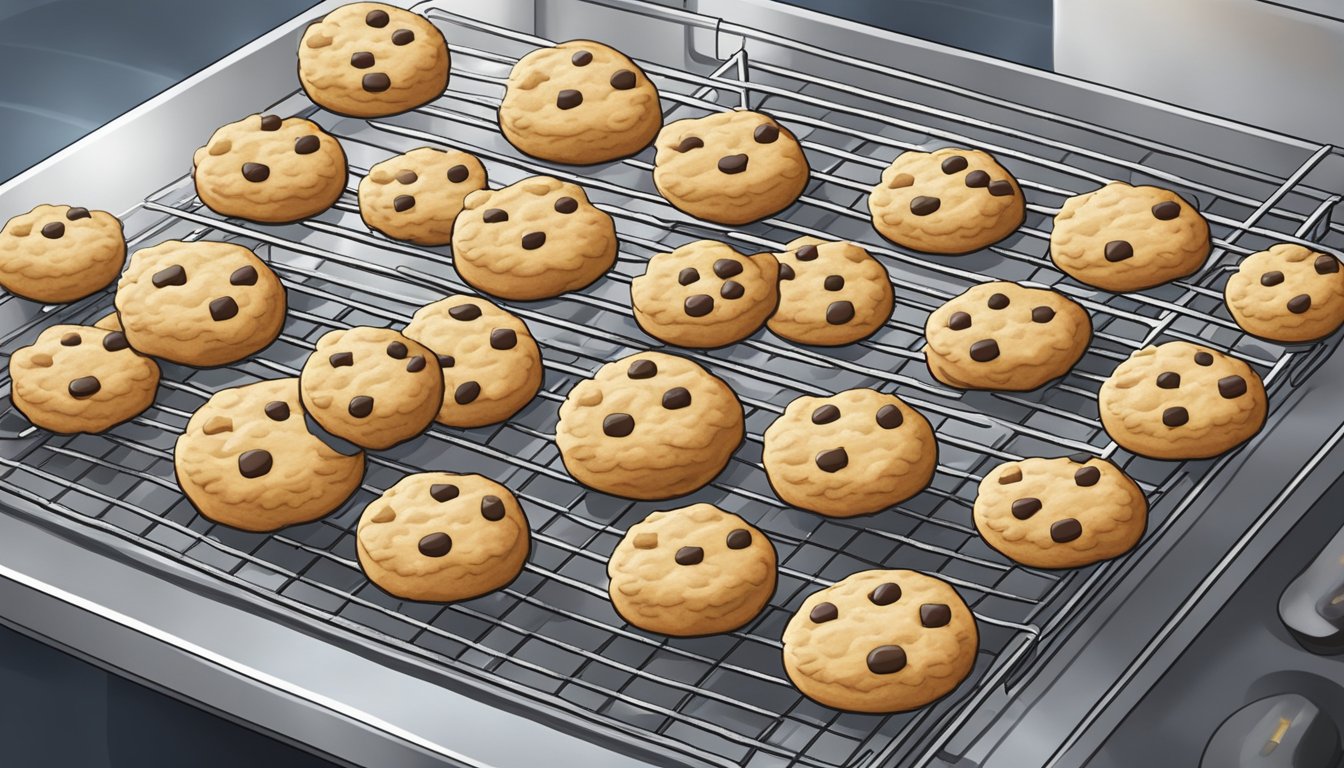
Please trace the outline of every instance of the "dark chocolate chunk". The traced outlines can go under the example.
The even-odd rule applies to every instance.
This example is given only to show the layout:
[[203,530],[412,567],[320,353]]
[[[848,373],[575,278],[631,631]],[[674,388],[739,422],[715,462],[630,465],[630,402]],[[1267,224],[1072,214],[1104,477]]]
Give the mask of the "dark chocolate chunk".
[[917,196],[910,201],[910,209],[913,214],[919,216],[924,216],[929,215],[939,210],[941,203],[940,199],[936,197],[926,196]]
[[990,309],[1001,310],[1009,306],[1011,300],[1007,296],[1001,293],[995,293],[990,296],[987,303]]
[[999,357],[1000,351],[996,341],[991,339],[987,339],[978,341],[971,345],[970,352],[970,357],[977,362],[989,362]]
[[101,388],[101,383],[95,376],[86,376],[71,380],[68,386],[68,391],[71,396],[77,399],[82,399],[90,397],[97,393]]
[[255,478],[263,476],[270,472],[273,466],[273,457],[268,451],[256,449],[243,452],[238,458],[238,468],[241,475],[245,478]]
[[501,223],[509,220],[507,212],[501,209],[496,208],[492,208],[484,211],[482,215],[482,219],[484,223]]
[[457,164],[448,169],[446,176],[451,183],[460,183],[467,180],[470,174],[469,168],[462,164]]
[[320,139],[315,135],[305,135],[295,140],[294,151],[300,155],[305,155],[315,153],[320,147]]
[[581,50],[574,53],[571,57],[571,61],[574,66],[581,67],[586,66],[592,62],[593,58],[592,54],[589,51]]
[[743,267],[738,261],[730,259],[717,259],[713,266],[713,271],[718,277],[726,279],[738,275],[743,271]]
[[390,88],[391,84],[389,76],[384,73],[379,72],[364,75],[362,79],[362,86],[365,91],[374,93],[386,91]]
[[950,608],[947,604],[935,603],[927,603],[920,606],[920,613],[921,625],[926,628],[939,628],[949,624],[952,617]]
[[686,389],[682,387],[676,387],[664,393],[662,400],[662,404],[665,409],[672,410],[677,410],[690,406],[692,399],[690,392]]
[[1301,314],[1307,312],[1311,306],[1311,297],[1307,294],[1300,294],[1287,301],[1287,307],[1289,311],[1295,314]]
[[243,163],[241,172],[244,178],[248,181],[255,183],[265,182],[269,177],[270,171],[268,166],[264,164],[251,162]]
[[384,28],[389,22],[389,15],[383,10],[378,9],[369,11],[366,15],[366,24],[371,27],[378,28]]
[[275,131],[280,129],[282,125],[282,119],[275,115],[262,115],[260,122],[261,131]]
[[290,406],[284,401],[271,401],[264,406],[264,411],[268,418],[275,421],[284,421],[288,419],[291,414]]
[[1115,240],[1107,243],[1104,248],[1104,257],[1107,261],[1112,263],[1126,260],[1133,257],[1134,253],[1132,246],[1129,242],[1122,240]]
[[60,341],[60,345],[70,347],[81,345],[82,340],[78,333],[71,332],[63,335]]
[[1002,179],[991,182],[988,186],[989,193],[993,196],[1013,196],[1014,190],[1012,183],[1007,180]]
[[352,53],[350,61],[351,66],[358,69],[366,69],[372,67],[375,63],[375,57],[371,52],[363,51]]
[[117,331],[107,334],[103,339],[102,345],[106,351],[113,352],[124,350],[129,348],[129,343],[124,333]]
[[344,367],[353,365],[353,353],[349,352],[340,352],[329,355],[329,362],[332,367]]
[[540,248],[546,243],[546,234],[543,232],[532,232],[527,234],[522,238],[521,243],[522,247],[526,250],[535,250]]
[[1269,287],[1282,283],[1285,278],[1284,274],[1280,271],[1271,271],[1263,274],[1260,279],[1260,283],[1264,286]]
[[989,174],[982,170],[976,170],[969,173],[965,178],[965,185],[970,188],[983,188],[988,186],[991,180]]
[[578,210],[578,203],[574,198],[566,196],[558,199],[554,205],[554,210],[563,214],[571,214]]
[[481,501],[480,508],[483,518],[490,521],[498,521],[503,519],[506,513],[506,509],[502,500],[498,497],[494,495],[485,495]]
[[1014,517],[1020,520],[1025,520],[1035,515],[1042,507],[1042,503],[1038,498],[1028,497],[1015,500],[1011,506],[1011,511]]
[[239,308],[236,302],[232,297],[226,296],[217,298],[210,302],[209,309],[212,319],[216,321],[225,321],[233,318],[238,314]]
[[826,404],[814,409],[811,415],[811,420],[813,424],[821,425],[833,422],[840,418],[841,414],[839,408],[832,404]]
[[876,648],[869,653],[866,660],[867,665],[870,671],[875,674],[890,674],[898,672],[905,668],[907,663],[906,652],[898,645],[884,645]]
[[556,104],[559,109],[566,110],[574,108],[582,104],[583,100],[583,96],[580,91],[573,89],[563,89],[557,94]]
[[425,369],[427,364],[425,357],[421,355],[415,355],[410,358],[406,365],[406,371],[412,373],[417,373]]
[[688,267],[683,269],[679,272],[678,279],[679,284],[685,286],[693,283],[699,280],[699,272],[694,268]]
[[458,497],[460,491],[458,487],[452,484],[432,484],[430,490],[430,495],[436,501],[442,503],[450,501]]
[[877,424],[884,429],[892,429],[900,427],[903,423],[903,417],[902,413],[898,407],[892,404],[883,405],[877,412],[876,417]]
[[746,170],[748,163],[748,156],[744,154],[725,155],[719,159],[717,166],[719,171],[726,174],[735,174],[740,173]]
[[1160,220],[1169,220],[1174,219],[1180,215],[1180,207],[1176,202],[1170,201],[1165,201],[1154,205],[1151,210],[1154,217]]
[[674,557],[675,561],[678,565],[687,566],[695,565],[701,563],[704,558],[704,552],[702,547],[686,546],[679,548]]
[[1160,374],[1157,378],[1156,382],[1158,387],[1164,389],[1174,389],[1179,388],[1181,381],[1181,376],[1175,372],[1168,371]]
[[819,469],[829,473],[833,473],[845,468],[848,464],[848,458],[847,453],[843,447],[820,451],[815,458],[815,462]]
[[1247,393],[1247,384],[1244,378],[1239,375],[1231,375],[1220,379],[1218,383],[1218,389],[1221,396],[1226,399],[1234,399]]
[[819,252],[817,246],[809,244],[798,248],[795,253],[796,258],[800,261],[811,261],[818,258]]
[[703,141],[699,138],[694,136],[690,136],[683,139],[676,148],[677,151],[683,153],[698,148],[702,148],[704,145]]
[[640,359],[631,363],[627,371],[628,377],[636,380],[652,378],[657,374],[657,365],[652,361],[644,359]]
[[421,554],[427,557],[441,557],[447,555],[452,549],[452,540],[448,534],[441,532],[436,532],[424,536],[417,545]]
[[1194,360],[1198,365],[1206,367],[1212,365],[1214,361],[1212,354],[1202,351],[1195,354]]
[[1080,487],[1090,487],[1096,485],[1099,481],[1101,477],[1101,473],[1098,468],[1091,466],[1086,466],[1077,470],[1074,477],[1076,485]]
[[1178,406],[1165,409],[1162,416],[1162,420],[1165,426],[1170,427],[1178,427],[1188,423],[1189,419],[1188,411],[1183,407]]
[[1057,521],[1052,524],[1050,528],[1050,532],[1052,540],[1058,543],[1065,543],[1078,539],[1082,534],[1082,527],[1080,522],[1074,518],[1067,518]]
[[1339,261],[1333,256],[1324,254],[1317,257],[1314,263],[1314,267],[1316,272],[1321,275],[1337,273],[1340,268]]
[[955,330],[964,330],[972,326],[972,319],[970,315],[963,311],[957,311],[950,316],[947,324],[950,329]]
[[153,285],[157,288],[163,288],[169,286],[178,286],[185,285],[186,281],[186,274],[184,268],[179,265],[173,265],[155,273],[151,279]]
[[637,78],[634,72],[625,69],[621,69],[614,73],[610,79],[610,85],[617,90],[628,90],[634,88],[637,83]]
[[408,347],[403,343],[398,341],[394,341],[389,343],[386,350],[387,355],[395,359],[405,359],[409,352]]
[[941,164],[941,170],[946,174],[950,175],[965,170],[968,166],[968,162],[964,156],[954,155],[943,160]]
[[350,415],[356,418],[365,418],[371,414],[374,406],[374,399],[369,396],[360,395],[352,398],[348,405],[348,411]]
[[455,358],[450,355],[436,355],[441,368],[453,368],[455,365]]
[[475,381],[468,381],[461,384],[455,389],[454,396],[454,401],[460,405],[466,405],[475,401],[480,394],[481,390],[479,383]]
[[738,281],[728,280],[721,286],[720,293],[721,297],[731,300],[740,299],[745,293],[745,289]]
[[752,535],[747,529],[735,529],[729,533],[726,539],[726,543],[729,549],[736,550],[744,549],[750,546],[752,542]]
[[823,285],[825,290],[833,292],[842,290],[845,284],[844,277],[839,275],[830,275],[825,278]]
[[701,317],[710,313],[713,308],[713,298],[704,294],[695,294],[685,299],[684,304],[684,310],[687,315],[693,317]]
[[240,286],[250,286],[256,284],[259,276],[257,271],[252,265],[246,265],[235,270],[231,273],[229,281],[231,285]]
[[416,202],[414,196],[410,195],[399,195],[394,198],[393,207],[396,212],[403,212],[413,208]]
[[775,142],[779,136],[779,129],[773,125],[769,124],[763,124],[754,129],[753,136],[756,143],[767,144]]
[[873,589],[868,595],[869,599],[873,604],[881,606],[889,605],[899,600],[902,595],[902,591],[898,584],[890,582],[884,582]]
[[514,348],[517,344],[517,335],[514,330],[506,328],[497,328],[491,331],[490,340],[491,347],[497,350],[506,350]]
[[1056,314],[1055,310],[1046,306],[1040,306],[1033,309],[1032,314],[1032,321],[1038,323],[1047,323],[1052,321]]
[[[66,216],[67,220],[73,221],[91,217],[91,213],[87,208],[79,207],[72,207],[67,211]],[[1320,270],[1319,265],[1320,259],[1318,259],[1318,273]]]
[[829,622],[838,618],[838,609],[833,603],[827,602],[821,602],[812,608],[809,614],[810,621],[817,624]]
[[796,278],[796,273],[790,265],[786,264],[780,264],[779,267],[778,276],[780,281],[788,280],[792,280]]
[[449,313],[452,318],[459,321],[471,321],[481,317],[481,311],[478,306],[471,304],[461,304],[450,308]]
[[409,44],[414,41],[415,37],[413,30],[403,28],[395,31],[391,38],[392,42],[397,46],[401,46]]
[[845,300],[830,303],[826,311],[825,317],[828,324],[835,325],[845,324],[853,319],[855,315],[855,311],[852,302]]
[[625,437],[632,433],[635,425],[634,419],[631,415],[623,413],[612,413],[605,417],[603,423],[603,428],[604,434],[610,437]]

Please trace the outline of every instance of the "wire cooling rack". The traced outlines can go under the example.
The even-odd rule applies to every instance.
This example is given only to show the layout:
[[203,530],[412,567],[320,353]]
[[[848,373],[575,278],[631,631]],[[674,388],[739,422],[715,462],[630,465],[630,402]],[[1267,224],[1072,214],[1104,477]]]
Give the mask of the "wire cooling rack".
[[[751,58],[752,44],[800,45],[756,31],[736,28],[746,47],[700,72],[641,63],[661,90],[668,120],[745,106],[768,111],[799,135],[814,171],[802,200],[777,217],[741,229],[694,221],[670,208],[651,187],[651,150],[620,163],[581,169],[547,165],[518,154],[499,136],[494,115],[509,69],[521,54],[548,41],[446,13],[430,6],[426,12],[451,41],[454,68],[448,93],[422,110],[367,122],[323,113],[298,92],[267,111],[311,117],[341,140],[352,164],[348,191],[331,211],[295,225],[261,226],[220,218],[200,204],[188,175],[154,193],[124,218],[133,249],[171,238],[229,240],[255,249],[289,288],[290,313],[281,338],[257,358],[211,371],[165,365],[160,397],[150,411],[102,436],[53,436],[33,429],[8,404],[8,373],[0,373],[0,497],[18,497],[211,574],[223,590],[241,590],[370,653],[384,646],[415,656],[455,678],[468,678],[612,736],[652,744],[685,763],[766,766],[860,766],[925,763],[990,690],[1001,689],[1106,582],[1111,565],[1057,573],[1017,566],[984,545],[969,514],[979,479],[998,462],[1029,456],[1085,453],[1114,459],[1140,483],[1153,506],[1148,541],[1162,534],[1217,462],[1157,463],[1120,451],[1100,428],[1094,395],[1113,367],[1138,348],[1171,339],[1191,339],[1238,355],[1258,370],[1272,395],[1286,379],[1304,377],[1330,350],[1323,344],[1285,348],[1243,335],[1221,305],[1222,285],[1241,257],[1280,241],[1339,242],[1328,215],[1338,199],[1301,183],[1332,148],[1321,147],[1285,178],[881,67],[855,64],[889,79],[892,89],[879,93]],[[360,324],[401,326],[420,305],[468,288],[456,277],[450,249],[413,247],[369,232],[359,219],[355,189],[366,168],[391,155],[422,145],[461,147],[481,157],[495,188],[539,172],[578,182],[616,221],[622,248],[614,272],[586,290],[548,301],[508,305],[530,325],[542,348],[546,380],[536,400],[509,423],[473,430],[434,428],[415,441],[369,457],[369,472],[354,499],[323,520],[268,535],[216,526],[197,515],[176,487],[172,446],[193,411],[218,389],[296,373],[318,337],[331,329]],[[826,350],[796,346],[763,331],[730,349],[683,351],[729,382],[746,407],[747,441],[713,485],[677,504],[708,500],[743,516],[768,534],[780,553],[779,589],[765,612],[741,631],[708,638],[668,639],[623,624],[606,599],[605,561],[626,528],[663,504],[633,502],[585,490],[564,472],[553,438],[558,406],[570,388],[606,361],[659,345],[637,329],[629,308],[628,284],[651,255],[703,237],[723,239],[743,251],[772,250],[802,234],[858,241],[885,263],[897,288],[892,320],[870,340]],[[949,697],[914,713],[884,716],[841,713],[813,704],[789,685],[780,661],[782,627],[806,595],[859,569],[908,567],[935,573],[957,586],[978,617],[982,646],[971,678]],[[401,602],[368,584],[356,564],[354,531],[362,507],[405,474],[426,469],[481,472],[516,491],[534,529],[534,552],[521,577],[502,592],[453,606]],[[939,434],[941,463],[930,489],[894,509],[860,519],[830,519],[784,507],[773,497],[760,466],[762,433],[790,400],[858,386],[896,393],[926,414]],[[1088,308],[1095,326],[1094,345],[1065,379],[1032,393],[956,393],[933,380],[923,364],[922,331],[926,314],[971,284],[1003,278],[1057,289]],[[1063,200],[1113,179],[1163,184],[1196,203],[1211,223],[1216,249],[1202,273],[1140,294],[1110,295],[1064,280],[1047,258],[1049,222]],[[867,218],[866,192],[901,150],[970,145],[991,151],[1017,176],[1030,202],[1025,227],[995,247],[961,258],[927,257],[877,239]],[[92,322],[112,305],[107,292],[0,333],[0,348],[6,355],[52,322]],[[1076,129],[1077,142],[1049,137],[1048,124]]]

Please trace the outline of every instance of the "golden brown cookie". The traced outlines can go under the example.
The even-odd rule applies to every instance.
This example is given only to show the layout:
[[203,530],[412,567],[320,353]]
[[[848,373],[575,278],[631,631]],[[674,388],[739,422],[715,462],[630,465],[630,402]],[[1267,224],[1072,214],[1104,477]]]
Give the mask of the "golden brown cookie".
[[766,323],[772,332],[782,337],[802,344],[832,346],[854,343],[874,333],[890,319],[894,304],[893,288],[887,270],[864,249],[852,243],[841,241],[825,241],[812,237],[800,237],[789,243],[787,251],[776,255],[779,261],[779,307]]
[[12,217],[0,231],[0,288],[26,299],[48,303],[68,303],[92,294],[108,286],[120,272],[125,261],[126,247],[121,221],[107,212],[63,205],[38,205],[29,212]]
[[655,254],[647,263],[646,272],[631,281],[631,300],[636,321],[646,333],[669,344],[695,348],[715,348],[738,342],[756,332],[775,310],[778,299],[778,263],[772,254],[743,255],[722,242],[701,240],[684,245],[671,252]]
[[1303,342],[1315,340],[1334,333],[1344,322],[1344,273],[1337,258],[1294,244],[1276,244],[1268,250],[1253,254],[1242,261],[1237,272],[1229,278],[1225,291],[1226,304],[1233,317],[1242,328],[1256,336],[1282,342]]
[[392,238],[429,246],[445,245],[450,242],[454,221],[462,209],[465,197],[472,192],[487,188],[487,173],[479,160],[471,154],[454,149],[444,150],[421,147],[373,165],[358,186],[360,214],[366,225]]
[[161,374],[155,362],[131,349],[124,334],[87,326],[57,325],[46,328],[33,344],[16,350],[9,359],[12,403],[33,425],[58,433],[95,433],[102,432],[143,412],[153,403]]

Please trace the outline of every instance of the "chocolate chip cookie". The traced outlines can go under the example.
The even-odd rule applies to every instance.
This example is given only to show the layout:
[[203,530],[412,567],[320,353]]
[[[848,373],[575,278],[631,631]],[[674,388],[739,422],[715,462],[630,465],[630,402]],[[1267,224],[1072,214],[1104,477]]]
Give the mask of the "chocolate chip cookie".
[[218,391],[194,413],[174,448],[174,465],[179,485],[194,507],[204,516],[216,522],[249,531],[270,531],[320,518],[340,507],[359,487],[365,470],[364,453],[342,454],[308,431],[301,404],[297,377],[265,381]]
[[121,221],[107,212],[63,205],[38,205],[28,212],[11,218],[0,231],[0,288],[20,297],[45,303],[67,303],[86,297],[108,286],[120,272],[125,261],[126,247]]
[[1091,318],[1081,306],[1056,291],[1024,287],[1012,282],[991,282],[974,286],[931,313],[926,324],[926,359],[930,372],[940,381],[956,388],[1022,391],[1035,389],[1066,374],[1084,354],[1092,338]]
[[300,372],[300,392],[305,409],[321,427],[336,436],[368,449],[382,450],[417,436],[429,426],[440,409],[444,393],[444,381],[436,355],[421,344],[391,329],[366,327],[331,331],[320,338]]
[[576,480],[601,492],[637,499],[666,499],[691,493],[709,483],[725,466],[745,435],[742,405],[725,383],[686,358],[646,351],[605,365],[592,378],[580,382],[572,389],[560,409],[555,439],[566,468]]
[[472,192],[487,188],[487,172],[475,156],[456,149],[443,150],[422,147],[373,165],[358,186],[360,214],[365,224],[391,238],[428,246],[446,245],[450,242],[454,221],[462,210],[465,197]]
[[451,58],[442,32],[418,13],[379,3],[354,3],[338,8],[306,29],[298,50],[299,78],[306,93],[318,105],[330,111],[356,117],[374,117],[392,115],[422,106],[442,95],[447,86]]
[[838,709],[870,713],[888,713],[912,710],[929,704],[954,690],[972,670],[978,650],[978,632],[973,614],[952,586],[934,577],[910,570],[873,570],[856,573],[806,598],[783,632],[783,657],[786,673],[802,693],[821,704]]
[[656,140],[654,181],[659,193],[677,208],[702,220],[735,225],[753,222],[784,210],[802,194],[809,180],[810,168],[800,144],[790,131],[767,114],[740,110],[673,122],[662,129]]
[[441,366],[444,382],[444,398],[436,419],[441,424],[459,427],[478,427],[506,420],[530,402],[542,384],[543,370],[538,346],[523,321],[507,311],[479,298],[463,295],[454,295],[420,308],[404,331],[405,335],[433,350]]
[[1180,340],[1138,350],[1117,367],[1098,392],[1098,404],[1102,423],[1114,442],[1134,453],[1154,458],[1177,460],[1207,458],[1221,454],[1252,438],[1263,426],[1267,411],[1267,397],[1260,377],[1243,361],[1209,348]]
[[1023,223],[1025,216],[1025,198],[1015,178],[988,153],[978,150],[958,148],[944,148],[929,152],[907,151],[898,156],[886,170],[870,194],[868,202],[874,228],[885,238],[913,250],[944,255],[962,254],[988,247],[1010,235]]
[[404,477],[365,509],[358,524],[357,548],[360,565],[371,581],[394,596],[419,601],[450,602],[465,600],[504,588],[519,575],[531,548],[528,522],[514,495],[506,487],[481,475],[428,472]]
[[1283,342],[1304,342],[1319,339],[1334,333],[1344,322],[1344,272],[1337,257],[1312,251],[1300,245],[1283,243],[1247,257],[1229,279],[1225,291],[1225,299],[1229,310],[1239,325],[1248,332],[1260,337]]
[[321,213],[334,204],[344,191],[347,181],[346,156],[340,144],[316,124],[301,118],[280,118],[274,115],[252,115],[219,128],[205,145],[195,152],[193,176],[200,201],[218,214],[266,223],[283,223],[296,221]]
[[767,322],[768,329],[781,337],[803,344],[823,346],[835,346],[853,343],[870,335],[883,326],[891,316],[894,302],[891,280],[885,268],[864,249],[852,243],[841,241],[825,241],[811,237],[801,237],[789,243],[787,251],[776,255],[779,261],[779,307]]
[[628,623],[652,632],[681,637],[724,633],[740,628],[757,616],[773,595],[776,583],[776,554],[772,543],[758,530],[735,515],[708,504],[701,503],[678,509],[655,512],[630,528],[612,553],[607,570],[610,581],[609,592],[614,608]]
[[1145,289],[1193,274],[1203,266],[1211,250],[1209,225],[1197,209],[1175,192],[1152,186],[1133,186],[1116,180],[1097,190],[1068,199],[1056,217],[1050,239],[1050,254],[1056,266],[1080,282],[1109,291],[1124,292]]
[[1137,544],[1146,528],[1147,502],[1138,485],[1110,461],[1085,455],[1063,458],[1035,458],[1006,462],[991,470],[980,483],[973,513],[975,525],[986,543],[1009,558],[1028,567],[1057,569],[1079,567],[1123,555]]
[[880,393],[870,389],[853,389],[827,397],[798,397],[764,433],[763,464],[770,483],[778,496],[788,504],[832,517],[847,517],[875,513],[912,497],[928,485],[936,468],[938,448],[931,426],[924,416],[894,395]]
[[56,325],[45,329],[31,345],[16,350],[9,359],[12,404],[35,426],[57,433],[99,433],[130,419],[146,410],[154,401],[160,377],[159,365],[131,349],[124,334],[88,326]]
[[286,291],[276,274],[250,250],[234,243],[168,241],[135,252],[119,283],[115,300],[121,325],[132,346],[142,353],[190,366],[217,366],[241,360],[265,348],[280,334],[286,315]]
[[684,347],[715,348],[738,342],[756,332],[776,308],[778,300],[778,263],[772,254],[743,255],[722,242],[703,240],[684,245],[669,253],[658,253],[648,260],[645,274],[632,279],[631,298],[635,320],[646,333],[666,343]]
[[587,286],[603,275],[615,262],[618,242],[612,217],[591,205],[582,187],[547,176],[535,176],[498,190],[483,190],[467,195],[464,209],[455,222],[452,240],[455,266],[460,276],[475,288],[503,299],[536,300],[555,296]]
[[533,51],[520,59],[511,71],[498,114],[501,131],[508,141],[525,154],[555,162],[585,165],[606,162],[636,154],[649,145],[663,124],[658,90],[635,63],[616,49],[590,40],[573,40]]

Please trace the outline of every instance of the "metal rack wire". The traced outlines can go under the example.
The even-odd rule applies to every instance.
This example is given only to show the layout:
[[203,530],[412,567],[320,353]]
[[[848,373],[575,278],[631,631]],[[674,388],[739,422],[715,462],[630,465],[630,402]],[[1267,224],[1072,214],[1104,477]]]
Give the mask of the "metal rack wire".
[[[508,70],[523,52],[546,41],[429,8],[452,42],[453,78],[445,97],[411,114],[365,122],[321,113],[297,92],[270,111],[310,116],[340,138],[353,165],[350,189],[329,213],[295,225],[263,227],[220,218],[198,203],[189,176],[157,191],[125,219],[135,247],[174,237],[232,240],[256,249],[290,288],[290,313],[282,338],[257,358],[212,371],[165,365],[163,387],[153,409],[104,436],[43,435],[0,413],[0,498],[8,493],[212,574],[228,589],[242,590],[369,649],[386,646],[615,734],[656,744],[689,763],[821,766],[922,762],[946,740],[957,723],[1113,576],[1111,565],[1060,573],[1019,567],[985,546],[970,523],[970,507],[981,476],[1003,459],[1084,452],[1112,458],[1140,482],[1154,507],[1149,538],[1160,536],[1216,462],[1170,463],[1145,460],[1120,451],[1098,426],[1095,391],[1119,360],[1155,340],[1192,339],[1239,355],[1261,372],[1271,393],[1326,351],[1324,346],[1284,348],[1245,336],[1221,306],[1221,286],[1239,258],[1278,241],[1337,240],[1327,216],[1338,199],[1301,183],[1332,148],[1320,147],[1284,178],[870,64],[854,65],[957,100],[963,111],[938,108],[754,59],[752,44],[798,45],[754,30],[722,26],[748,43],[734,55],[701,73],[643,64],[661,88],[669,119],[746,106],[767,110],[796,130],[813,165],[813,180],[800,202],[778,217],[741,229],[691,220],[667,206],[651,187],[649,154],[595,169],[552,167],[517,154],[499,135],[493,117]],[[401,325],[419,305],[467,288],[452,271],[452,252],[391,241],[363,227],[353,192],[364,167],[420,144],[457,146],[485,160],[494,186],[540,172],[579,182],[616,221],[622,252],[610,277],[579,293],[509,308],[526,320],[542,346],[546,379],[537,400],[507,424],[472,430],[432,429],[421,439],[369,458],[369,472],[353,500],[326,519],[266,536],[217,527],[194,513],[173,480],[171,445],[191,414],[214,390],[295,373],[321,333],[354,324]],[[625,529],[660,505],[611,498],[581,488],[566,475],[553,442],[557,405],[574,383],[614,357],[657,346],[631,319],[627,285],[650,255],[701,237],[720,238],[742,249],[773,250],[802,234],[854,240],[883,260],[897,286],[897,308],[888,326],[861,344],[834,350],[804,349],[762,332],[728,350],[686,353],[731,383],[746,407],[748,439],[722,477],[696,496],[741,514],[766,532],[779,550],[780,588],[763,614],[738,633],[686,640],[651,635],[623,624],[606,600],[605,560]],[[958,586],[979,619],[983,645],[970,680],[951,696],[915,713],[881,716],[836,712],[807,701],[788,684],[779,661],[779,632],[806,593],[870,566],[930,570]],[[502,592],[453,607],[400,602],[366,583],[356,564],[353,532],[361,508],[405,473],[425,469],[481,472],[509,485],[520,497],[534,530],[534,553],[521,578]],[[855,386],[895,392],[927,414],[940,436],[940,465],[930,490],[892,510],[857,520],[826,519],[784,507],[773,497],[760,466],[761,433],[790,399]],[[1096,342],[1073,373],[1033,393],[959,393],[931,379],[921,353],[924,316],[965,287],[993,278],[1050,286],[1081,302],[1093,316]],[[1199,275],[1141,294],[1114,296],[1065,281],[1046,256],[1049,220],[1063,199],[1113,179],[1155,179],[1198,202],[1214,229],[1216,252]],[[956,260],[909,253],[875,239],[863,202],[881,170],[902,150],[952,144],[984,147],[1018,176],[1031,201],[1023,230],[985,252]],[[111,305],[105,293],[0,334],[0,350],[10,351],[48,322],[91,322]],[[1089,133],[1101,149],[1044,135],[1048,120]],[[1013,112],[1015,125],[974,117],[987,103]]]

